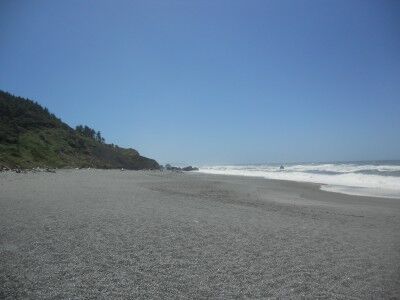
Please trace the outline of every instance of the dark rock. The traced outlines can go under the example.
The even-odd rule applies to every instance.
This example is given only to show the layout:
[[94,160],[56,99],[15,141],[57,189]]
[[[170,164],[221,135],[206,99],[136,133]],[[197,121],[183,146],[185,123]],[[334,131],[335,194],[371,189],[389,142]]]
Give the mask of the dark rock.
[[182,168],[182,171],[196,171],[200,170],[196,167],[189,166]]
[[166,164],[165,167],[166,170],[179,172],[184,171],[198,171],[199,169],[195,167],[189,166],[183,168],[171,166],[170,164]]
[[170,165],[171,164],[166,164],[165,167],[166,170],[171,171],[180,172],[183,170],[179,167],[175,167]]

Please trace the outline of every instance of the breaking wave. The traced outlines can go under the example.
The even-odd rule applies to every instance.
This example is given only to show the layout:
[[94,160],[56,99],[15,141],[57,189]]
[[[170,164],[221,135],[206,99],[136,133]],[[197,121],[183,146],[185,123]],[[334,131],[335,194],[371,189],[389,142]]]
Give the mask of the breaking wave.
[[212,174],[231,175],[262,177],[269,179],[284,180],[316,183],[321,184],[321,189],[327,191],[356,195],[373,196],[381,197],[400,198],[400,161],[393,161],[389,162],[365,162],[349,163],[295,164],[284,165],[284,170],[280,169],[280,165],[274,164],[252,165],[211,166],[200,167],[200,172]]

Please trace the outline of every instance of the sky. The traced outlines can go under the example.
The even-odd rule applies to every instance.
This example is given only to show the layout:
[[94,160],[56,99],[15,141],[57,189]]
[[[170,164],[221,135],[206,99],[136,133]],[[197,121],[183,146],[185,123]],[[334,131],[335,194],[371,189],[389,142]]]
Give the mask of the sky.
[[116,1],[106,0],[36,1],[0,0],[0,89],[38,101],[71,126],[84,124],[101,131],[107,142],[137,149],[142,155],[154,158],[161,163],[177,163],[197,165],[368,160],[400,159],[400,1],[336,0],[301,0],[225,1],[221,0],[183,1]]

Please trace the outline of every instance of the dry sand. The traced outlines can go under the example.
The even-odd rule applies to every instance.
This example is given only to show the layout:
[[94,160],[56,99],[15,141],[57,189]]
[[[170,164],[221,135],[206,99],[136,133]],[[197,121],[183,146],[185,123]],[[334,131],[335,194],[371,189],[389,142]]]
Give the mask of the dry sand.
[[0,173],[0,298],[52,299],[57,298],[146,298],[150,299],[207,298],[335,298],[339,299],[400,298],[400,200],[350,196],[320,191],[317,185],[251,178],[209,175],[194,173],[177,173],[89,170],[65,170],[54,174],[46,173],[26,174]]

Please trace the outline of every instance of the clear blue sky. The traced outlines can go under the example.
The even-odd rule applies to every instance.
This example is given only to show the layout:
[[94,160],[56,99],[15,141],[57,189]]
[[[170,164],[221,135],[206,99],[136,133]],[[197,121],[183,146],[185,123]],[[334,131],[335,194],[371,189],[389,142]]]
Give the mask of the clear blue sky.
[[400,1],[335,0],[243,1],[30,1],[0,0],[0,88],[14,94],[35,99],[72,126],[82,123],[101,131],[108,142],[136,148],[144,155],[155,158],[161,162],[179,162],[197,164],[351,160],[400,158]]

